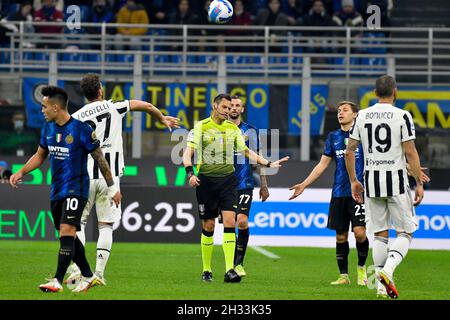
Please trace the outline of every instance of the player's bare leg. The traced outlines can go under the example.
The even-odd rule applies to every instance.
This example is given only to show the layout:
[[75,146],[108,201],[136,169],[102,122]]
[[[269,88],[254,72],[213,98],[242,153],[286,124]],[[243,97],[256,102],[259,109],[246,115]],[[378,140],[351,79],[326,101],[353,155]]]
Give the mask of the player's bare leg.
[[338,233],[337,231],[336,236],[336,258],[340,274],[339,278],[335,281],[330,283],[333,285],[343,285],[350,284],[348,273],[348,261],[349,249],[348,236],[348,232]]
[[212,260],[212,255],[214,246],[214,242],[213,237],[215,226],[215,219],[203,219],[202,222],[201,248],[202,255],[203,271],[202,276],[202,280],[206,282],[212,282],[212,268],[211,264]]
[[354,227],[353,230],[356,242],[356,246],[358,255],[357,280],[357,284],[361,286],[367,286],[368,283],[366,267],[365,264],[367,259],[369,248],[369,241],[366,235],[366,228],[362,226]]
[[237,214],[238,233],[238,237],[236,243],[236,249],[234,263],[234,268],[237,274],[241,277],[245,277],[246,273],[243,266],[244,259],[248,242],[249,236],[248,220],[248,216],[244,214]]
[[240,282],[241,278],[234,269],[234,260],[236,243],[235,224],[236,219],[235,216],[235,212],[231,211],[222,211],[223,223],[224,228],[223,241],[223,250],[225,258],[226,272],[224,278],[224,282]]

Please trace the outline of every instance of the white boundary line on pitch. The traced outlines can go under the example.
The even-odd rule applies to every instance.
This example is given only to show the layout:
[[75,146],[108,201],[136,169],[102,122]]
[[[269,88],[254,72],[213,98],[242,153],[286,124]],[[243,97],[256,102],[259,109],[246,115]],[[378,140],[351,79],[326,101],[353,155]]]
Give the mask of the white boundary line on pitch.
[[265,256],[272,259],[280,259],[280,256],[277,255],[261,247],[257,246],[251,246],[251,248]]

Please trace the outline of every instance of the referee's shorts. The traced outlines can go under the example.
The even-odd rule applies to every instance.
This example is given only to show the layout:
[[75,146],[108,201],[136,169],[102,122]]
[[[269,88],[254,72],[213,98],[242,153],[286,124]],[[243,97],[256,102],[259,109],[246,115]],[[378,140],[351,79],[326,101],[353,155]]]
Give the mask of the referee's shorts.
[[236,212],[237,208],[237,189],[238,181],[233,172],[232,174],[222,177],[209,177],[201,174],[197,175],[200,180],[200,186],[196,187],[196,194],[198,203],[199,219],[214,219],[219,216],[220,211],[231,211]]

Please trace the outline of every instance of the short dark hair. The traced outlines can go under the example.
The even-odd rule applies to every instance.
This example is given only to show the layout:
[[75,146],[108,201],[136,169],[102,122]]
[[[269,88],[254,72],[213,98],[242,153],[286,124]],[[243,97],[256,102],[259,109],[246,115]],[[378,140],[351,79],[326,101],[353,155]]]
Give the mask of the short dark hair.
[[353,113],[357,113],[359,112],[359,108],[356,103],[349,101],[343,100],[345,101],[341,101],[337,104],[336,109],[337,109],[343,105],[347,104],[350,105]]
[[225,99],[231,102],[232,99],[230,95],[228,94],[221,94],[217,95],[214,99],[214,103],[220,103],[221,101],[221,100]]
[[90,101],[98,98],[98,92],[101,87],[100,76],[96,74],[91,73],[87,73],[82,79],[80,83],[80,88],[85,97]]
[[63,109],[67,110],[68,98],[67,92],[62,88],[54,86],[46,86],[41,89],[41,95],[46,96],[50,99],[59,101],[60,105]]
[[394,78],[388,75],[383,75],[385,76],[382,76],[376,80],[375,91],[377,97],[382,98],[387,98],[392,96],[396,87],[396,82]]

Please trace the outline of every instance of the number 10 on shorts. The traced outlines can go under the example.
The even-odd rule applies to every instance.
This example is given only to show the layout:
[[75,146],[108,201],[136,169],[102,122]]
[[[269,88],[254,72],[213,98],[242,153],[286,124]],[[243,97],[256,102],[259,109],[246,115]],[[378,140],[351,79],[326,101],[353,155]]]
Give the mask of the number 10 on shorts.
[[66,203],[67,201],[66,211],[70,211],[68,210],[74,211],[78,209],[78,199],[76,198],[67,198]]

